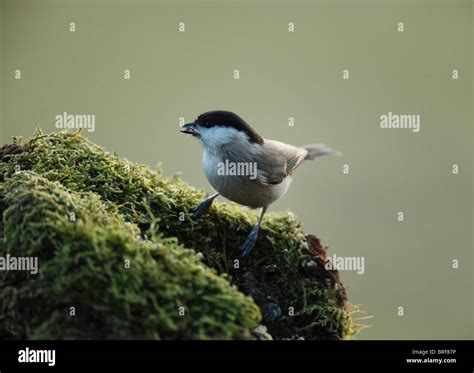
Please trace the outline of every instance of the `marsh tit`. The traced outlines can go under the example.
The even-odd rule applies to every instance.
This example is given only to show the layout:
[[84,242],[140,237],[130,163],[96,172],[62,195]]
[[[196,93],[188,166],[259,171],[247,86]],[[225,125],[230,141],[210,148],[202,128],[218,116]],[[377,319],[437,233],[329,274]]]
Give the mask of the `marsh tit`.
[[216,197],[220,195],[241,205],[247,206],[253,209],[261,207],[261,213],[258,221],[254,226],[240,249],[241,256],[247,255],[254,248],[263,217],[268,207],[286,193],[292,180],[292,174],[297,167],[306,160],[312,160],[318,157],[339,154],[323,144],[314,144],[301,147],[292,146],[285,143],[263,138],[247,123],[233,112],[216,110],[201,114],[194,122],[185,124],[181,128],[181,132],[192,135],[200,141],[204,149],[202,163],[204,172],[208,180],[217,193],[212,195],[201,202],[193,211],[194,216],[198,217],[207,211]]

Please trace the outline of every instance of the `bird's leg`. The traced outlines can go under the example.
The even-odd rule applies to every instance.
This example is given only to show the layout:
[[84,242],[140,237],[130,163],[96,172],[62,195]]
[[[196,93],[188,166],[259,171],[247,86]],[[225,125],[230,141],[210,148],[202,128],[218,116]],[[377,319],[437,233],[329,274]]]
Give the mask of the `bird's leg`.
[[216,193],[215,194],[203,200],[198,206],[193,209],[192,210],[193,216],[196,218],[200,217],[203,214],[207,211],[213,202],[213,200],[220,194]]
[[243,257],[249,254],[254,247],[257,239],[261,223],[264,215],[267,209],[267,207],[263,207],[258,221],[253,227],[251,231],[246,239],[244,243],[240,248],[240,256]]

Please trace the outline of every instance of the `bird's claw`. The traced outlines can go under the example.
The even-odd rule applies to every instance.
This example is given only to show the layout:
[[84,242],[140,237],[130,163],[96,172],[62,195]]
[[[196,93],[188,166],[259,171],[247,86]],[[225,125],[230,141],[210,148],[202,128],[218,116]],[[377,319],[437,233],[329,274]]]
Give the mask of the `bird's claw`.
[[252,230],[247,237],[245,241],[242,245],[239,250],[240,254],[240,257],[244,257],[250,253],[254,247],[257,239],[259,230],[259,226],[254,226]]
[[204,200],[200,203],[200,204],[191,210],[194,218],[198,218],[202,215],[208,210],[212,203],[214,199],[212,198],[208,198]]

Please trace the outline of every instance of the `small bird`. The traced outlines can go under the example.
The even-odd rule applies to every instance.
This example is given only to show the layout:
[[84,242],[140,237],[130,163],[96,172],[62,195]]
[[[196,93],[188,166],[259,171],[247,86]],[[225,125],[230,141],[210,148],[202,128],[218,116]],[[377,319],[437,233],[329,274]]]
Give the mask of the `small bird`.
[[257,222],[240,248],[240,255],[245,256],[249,254],[255,245],[262,220],[268,207],[286,193],[292,180],[293,171],[305,160],[312,160],[318,157],[332,155],[340,155],[323,144],[314,144],[301,147],[292,146],[285,143],[263,138],[246,122],[242,118],[230,111],[214,110],[202,114],[193,122],[185,124],[181,127],[181,132],[195,136],[202,144],[204,149],[202,163],[204,172],[209,182],[217,192],[204,200],[193,210],[193,215],[197,218],[207,211],[216,197],[220,195],[230,200],[253,209],[261,208],[260,216]]

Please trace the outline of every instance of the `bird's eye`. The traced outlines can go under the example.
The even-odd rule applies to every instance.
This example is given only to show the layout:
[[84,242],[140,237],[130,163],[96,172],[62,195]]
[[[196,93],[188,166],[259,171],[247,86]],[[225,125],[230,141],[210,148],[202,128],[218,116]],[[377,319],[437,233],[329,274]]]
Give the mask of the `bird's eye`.
[[207,128],[210,128],[212,126],[211,122],[205,122],[204,126]]

